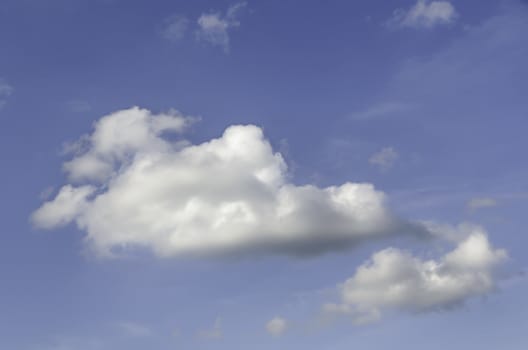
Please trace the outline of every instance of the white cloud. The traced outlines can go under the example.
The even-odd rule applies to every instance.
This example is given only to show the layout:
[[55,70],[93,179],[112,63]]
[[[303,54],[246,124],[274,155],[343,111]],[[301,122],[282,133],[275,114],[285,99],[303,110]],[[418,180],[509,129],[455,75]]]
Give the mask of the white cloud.
[[190,22],[185,16],[176,14],[170,17],[165,20],[163,25],[162,32],[163,37],[172,42],[177,42],[183,39],[187,31]]
[[212,329],[202,331],[198,332],[198,336],[201,338],[206,339],[218,339],[223,337],[223,334],[221,322],[221,318],[217,318],[214,324]]
[[91,186],[86,186],[74,187],[70,185],[64,185],[55,198],[51,201],[46,202],[33,214],[32,219],[36,226],[48,229],[68,224],[70,222],[76,218],[85,208],[88,204],[88,197],[95,191],[95,187]]
[[459,242],[456,248],[438,260],[422,260],[398,249],[390,248],[378,252],[356,270],[354,276],[344,282],[339,288],[342,300],[340,304],[327,304],[324,308],[325,312],[349,314],[357,325],[378,320],[384,310],[396,309],[412,312],[420,312],[451,308],[464,303],[468,298],[485,295],[496,287],[496,266],[507,258],[505,250],[493,248],[489,242],[485,231],[478,227],[467,225],[461,228],[468,230],[465,239]]
[[367,183],[350,183],[322,188],[311,185],[298,186],[289,182],[286,164],[279,153],[275,153],[259,127],[251,125],[229,126],[219,138],[195,145],[164,137],[167,132],[181,132],[192,120],[174,111],[157,115],[136,107],[105,116],[95,123],[93,134],[82,136],[72,159],[64,163],[64,169],[71,183],[64,186],[55,198],[43,204],[32,216],[35,226],[49,229],[73,222],[86,233],[86,241],[99,255],[110,256],[127,248],[145,248],[163,257],[183,255],[265,253],[302,255],[342,249],[361,242],[394,234],[422,234],[426,231],[423,225],[405,221],[394,216],[385,204],[385,195]]
[[266,329],[268,333],[275,337],[281,336],[287,329],[288,327],[287,321],[283,318],[278,316],[270,320],[266,325]]
[[0,78],[0,109],[4,106],[6,102],[8,97],[11,95],[14,90],[13,87],[4,80]]
[[399,157],[398,153],[391,147],[385,147],[371,156],[369,159],[369,163],[380,168],[381,170],[385,171],[392,167]]
[[239,12],[248,4],[245,2],[241,2],[229,7],[224,16],[220,12],[210,13],[205,13],[200,16],[197,21],[199,28],[197,32],[197,38],[210,44],[215,46],[219,46],[223,48],[225,52],[229,51],[230,40],[229,35],[229,30],[241,26],[238,18]]
[[481,197],[476,197],[478,198],[473,198],[468,201],[467,204],[467,209],[473,212],[478,210],[481,209],[493,207],[497,205],[497,201],[495,199],[491,198]]
[[431,28],[439,25],[452,23],[458,15],[453,5],[448,1],[434,1],[418,0],[415,5],[408,10],[397,10],[389,23],[395,25],[406,27],[414,27]]

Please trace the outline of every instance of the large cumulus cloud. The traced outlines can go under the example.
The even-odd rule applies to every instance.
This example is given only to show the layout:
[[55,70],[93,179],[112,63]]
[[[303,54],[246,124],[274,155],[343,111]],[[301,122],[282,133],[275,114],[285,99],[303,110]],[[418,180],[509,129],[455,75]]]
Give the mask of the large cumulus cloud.
[[75,154],[63,166],[70,182],[61,188],[56,197],[45,203],[33,213],[32,220],[37,227],[49,229],[73,222],[86,233],[86,241],[98,254],[107,255],[130,248],[146,248],[161,256],[175,256],[193,254],[238,254],[252,252],[293,254],[315,254],[330,250],[342,249],[360,242],[392,234],[423,233],[422,225],[397,218],[387,207],[385,195],[367,183],[350,183],[322,188],[311,185],[297,186],[289,181],[286,163],[281,155],[275,152],[259,127],[251,125],[229,126],[220,137],[195,145],[170,135],[182,133],[193,120],[174,111],[158,114],[136,107],[110,114],[97,121],[91,134],[82,136],[78,141],[67,148]]

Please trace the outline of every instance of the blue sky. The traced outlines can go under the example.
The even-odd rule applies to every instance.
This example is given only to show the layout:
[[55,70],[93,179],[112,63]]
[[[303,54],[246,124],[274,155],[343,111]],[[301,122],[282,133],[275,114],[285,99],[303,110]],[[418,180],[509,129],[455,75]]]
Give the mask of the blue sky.
[[1,0],[0,4],[0,151],[2,184],[0,266],[0,347],[28,350],[163,349],[349,349],[356,346],[382,350],[397,344],[413,349],[467,349],[525,349],[528,322],[525,238],[528,168],[526,164],[528,92],[528,3],[519,0],[453,1],[246,1]]

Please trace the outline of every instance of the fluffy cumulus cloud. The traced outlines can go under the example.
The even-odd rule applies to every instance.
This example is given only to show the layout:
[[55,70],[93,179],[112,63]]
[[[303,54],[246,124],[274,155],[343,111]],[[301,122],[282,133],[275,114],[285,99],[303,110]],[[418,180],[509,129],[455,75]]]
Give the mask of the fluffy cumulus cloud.
[[425,234],[424,225],[406,221],[393,215],[386,205],[385,195],[367,183],[350,183],[322,188],[311,185],[298,186],[290,182],[286,164],[280,153],[275,153],[259,127],[252,125],[229,126],[220,137],[198,144],[191,144],[178,136],[193,120],[174,111],[157,115],[137,107],[108,114],[95,123],[93,132],[68,146],[72,158],[64,163],[63,168],[69,180],[58,192],[55,198],[49,200],[33,213],[32,220],[37,227],[50,229],[74,222],[86,235],[86,241],[98,254],[111,256],[128,248],[145,248],[162,257],[185,255],[259,253],[277,253],[294,255],[315,254],[345,248],[355,244],[393,234]]
[[223,48],[225,52],[228,52],[230,43],[229,32],[231,29],[241,26],[238,18],[240,11],[247,5],[246,2],[240,2],[229,7],[225,14],[219,12],[209,13],[205,13],[200,16],[197,21],[198,27],[197,34],[197,38],[210,44],[215,46],[219,46]]
[[266,325],[266,329],[268,333],[274,337],[278,337],[280,336],[287,330],[288,326],[287,322],[284,318],[277,316],[270,320]]
[[495,288],[497,279],[496,268],[507,256],[506,252],[492,247],[484,230],[474,226],[465,226],[466,235],[453,250],[437,260],[423,260],[399,249],[389,248],[375,253],[370,260],[361,265],[353,276],[340,285],[341,303],[324,305],[325,312],[348,314],[352,316],[355,323],[360,324],[374,321],[380,318],[383,310],[396,309],[412,312],[422,312],[450,308],[460,305],[470,298],[487,294]]
[[389,24],[407,27],[412,27],[431,28],[439,25],[452,23],[457,18],[457,13],[453,5],[448,1],[434,1],[418,0],[409,10],[399,10],[395,11],[394,15]]
[[386,147],[373,154],[369,159],[369,163],[377,167],[381,170],[385,171],[392,167],[399,157],[398,153],[391,147]]

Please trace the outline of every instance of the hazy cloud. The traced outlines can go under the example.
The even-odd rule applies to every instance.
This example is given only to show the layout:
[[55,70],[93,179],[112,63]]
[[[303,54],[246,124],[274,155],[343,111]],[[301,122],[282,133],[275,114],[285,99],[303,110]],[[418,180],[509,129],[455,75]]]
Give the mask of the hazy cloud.
[[474,212],[480,209],[488,208],[496,206],[498,204],[496,200],[492,198],[482,197],[476,197],[478,198],[473,198],[468,201],[467,204],[467,208],[469,211]]
[[7,100],[7,99],[12,93],[14,91],[13,87],[4,80],[0,78],[0,109],[6,104]]
[[389,22],[389,25],[396,26],[422,28],[431,28],[439,25],[453,23],[457,16],[457,13],[453,5],[448,1],[434,1],[418,0],[414,6],[407,10],[397,9]]
[[266,325],[266,329],[269,334],[275,337],[281,336],[287,329],[288,325],[286,320],[284,318],[277,316],[270,320]]
[[204,41],[214,46],[219,46],[223,48],[225,52],[228,52],[230,43],[229,31],[240,26],[238,18],[240,11],[248,4],[245,2],[241,2],[229,7],[225,14],[219,12],[205,13],[200,16],[197,21],[199,28],[197,32],[197,38],[202,41]]
[[402,113],[411,110],[415,108],[415,106],[410,104],[398,102],[384,102],[366,109],[364,110],[357,111],[351,114],[349,118],[353,120],[367,120],[379,118],[384,117],[391,115],[401,114]]
[[190,22],[188,18],[184,16],[179,14],[175,14],[166,19],[163,24],[162,33],[163,37],[172,42],[178,42],[184,38],[189,26]]
[[381,170],[385,171],[391,168],[398,159],[399,157],[398,153],[391,147],[386,147],[373,154],[369,159],[369,163],[377,167]]

